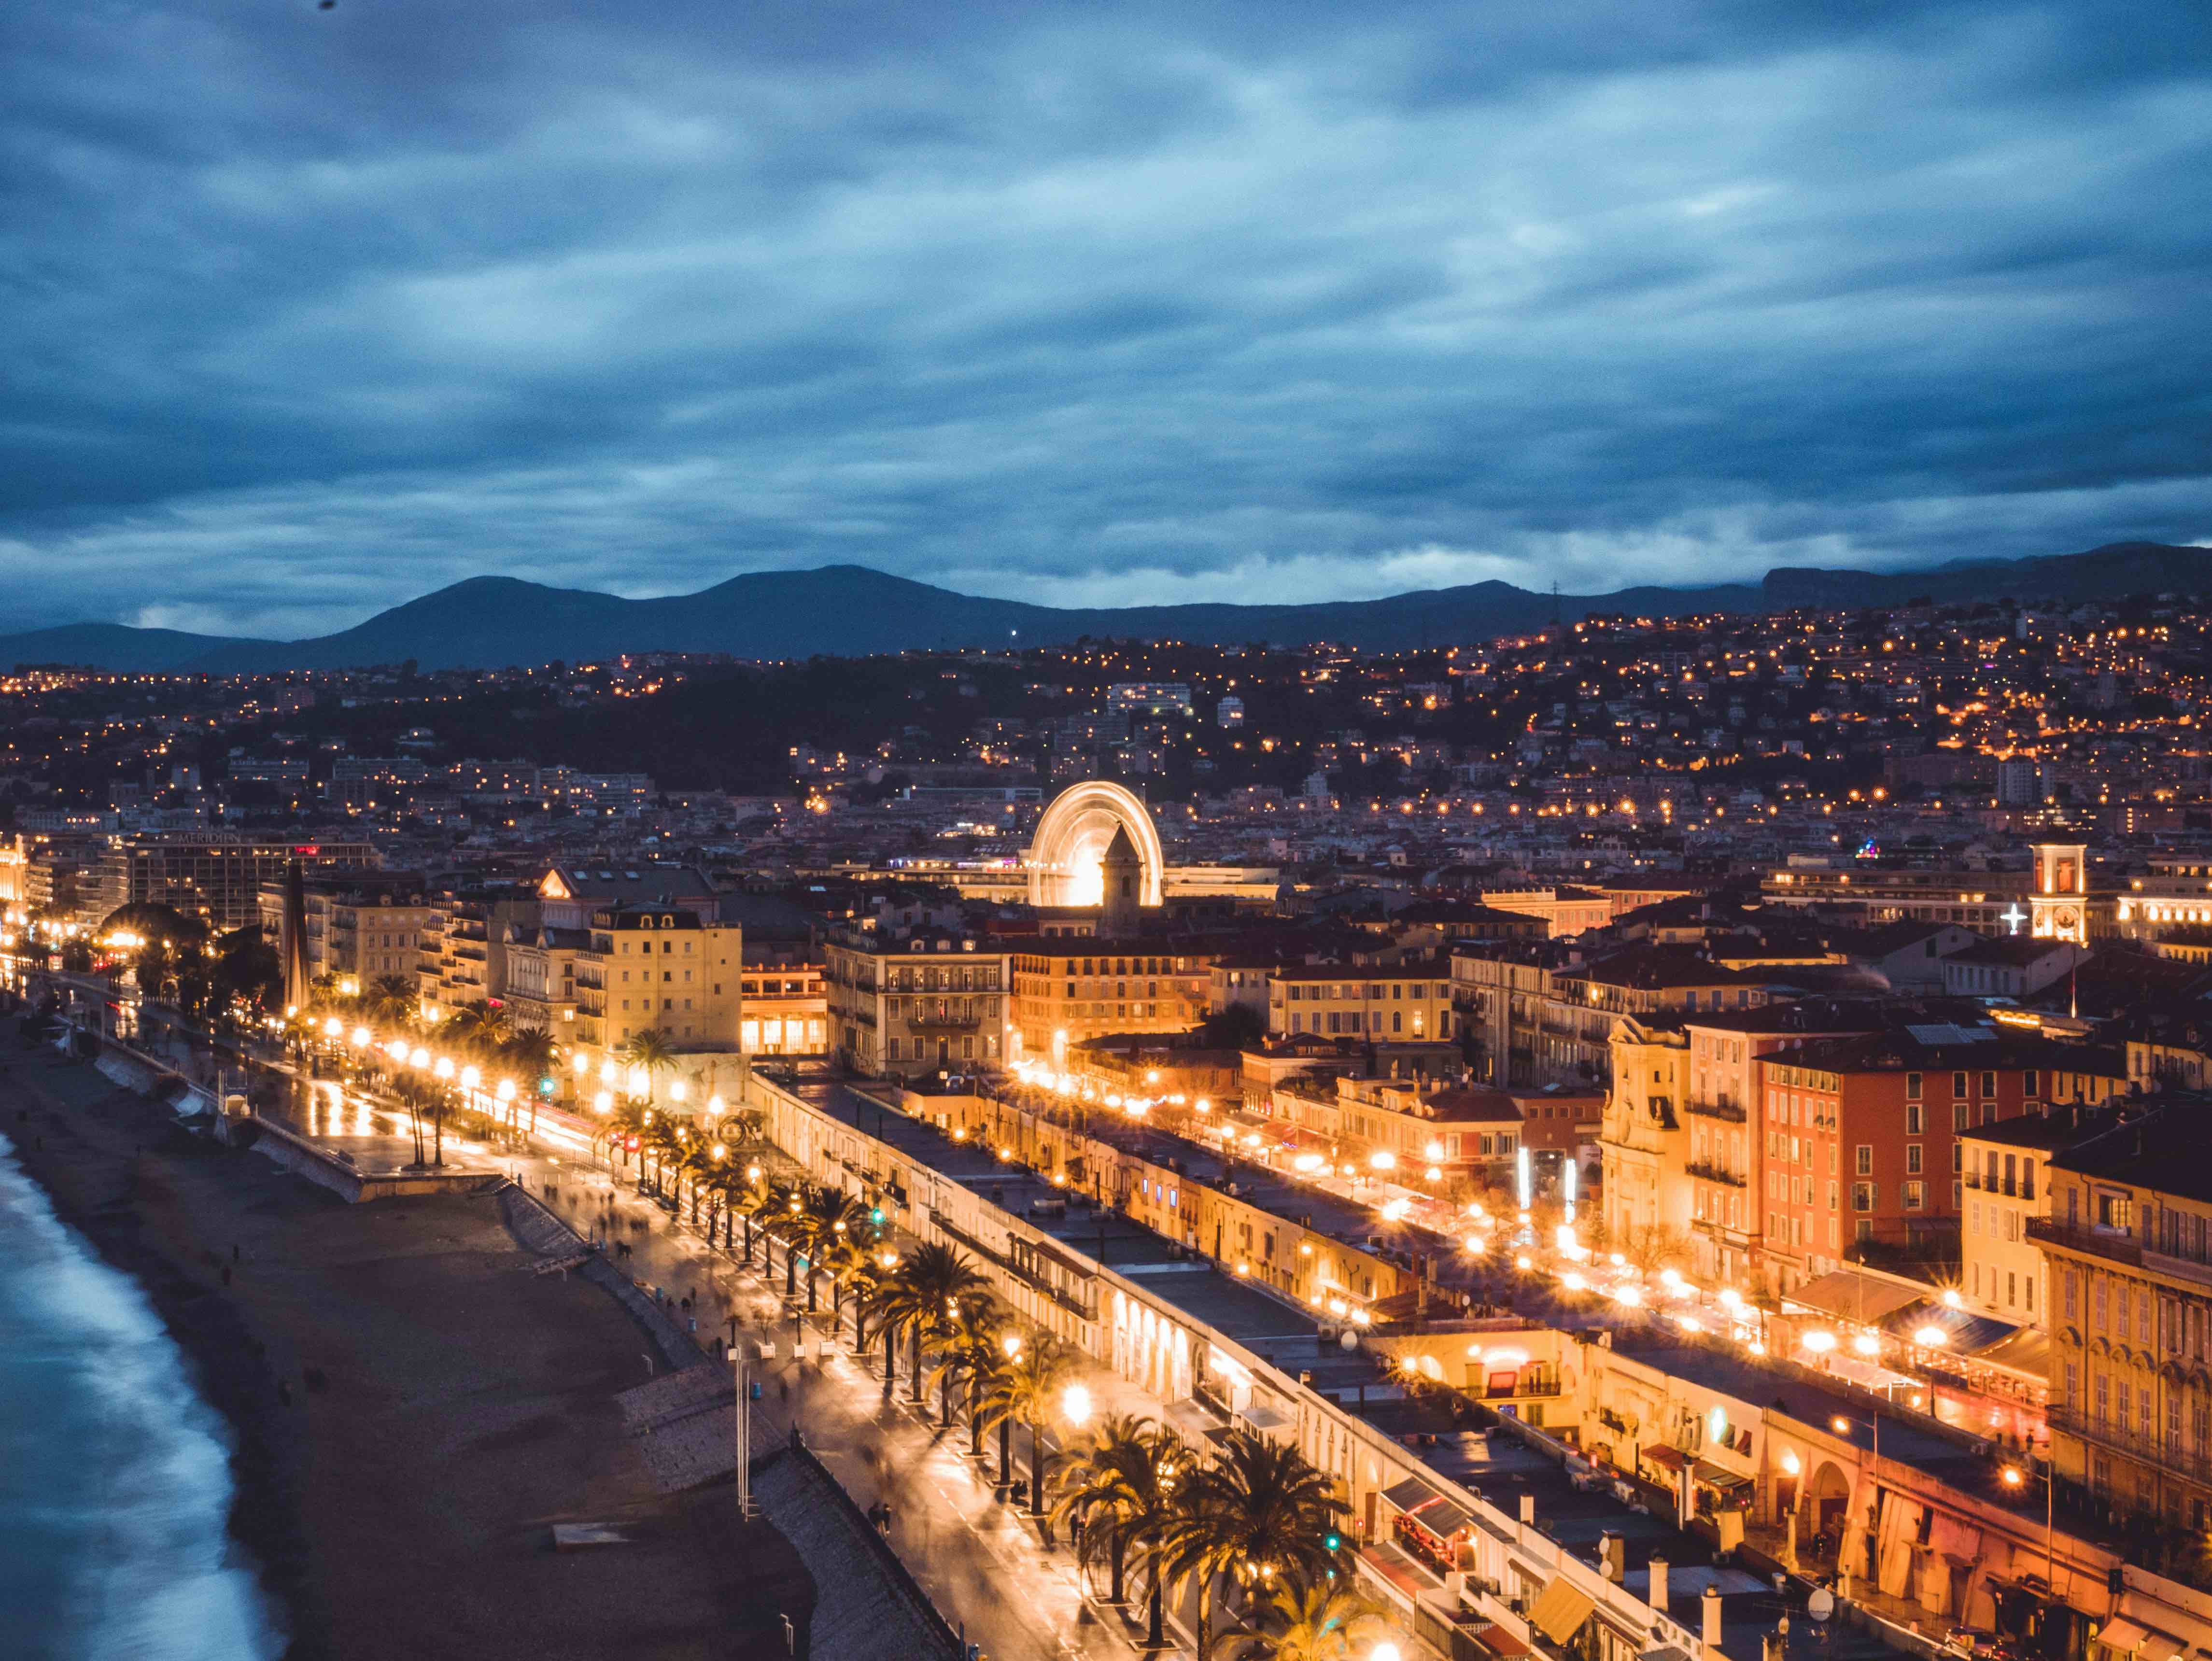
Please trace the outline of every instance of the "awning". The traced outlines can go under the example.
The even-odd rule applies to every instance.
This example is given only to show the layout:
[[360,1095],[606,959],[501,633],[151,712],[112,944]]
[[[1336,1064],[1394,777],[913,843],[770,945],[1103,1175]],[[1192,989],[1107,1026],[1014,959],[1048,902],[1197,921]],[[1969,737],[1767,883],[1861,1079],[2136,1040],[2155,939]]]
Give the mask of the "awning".
[[2148,1640],[2150,1634],[2147,1628],[2123,1618],[2116,1618],[2106,1623],[2096,1636],[2098,1642],[2120,1652],[2132,1652]]
[[1975,1355],[2014,1336],[2018,1329],[2010,1323],[1937,1305],[1920,1309],[1908,1305],[1881,1323],[1885,1329],[1907,1341],[1917,1343],[1917,1333],[1923,1328],[1932,1327],[1943,1334],[1942,1344],[1932,1347],[1960,1356]]
[[1784,1295],[1784,1309],[1797,1306],[1842,1321],[1869,1324],[1877,1323],[1927,1296],[1926,1289],[1899,1285],[1849,1270],[1836,1270],[1814,1280]]
[[2023,1326],[1987,1348],[1976,1351],[1969,1360],[1996,1366],[2034,1377],[2039,1382],[2047,1379],[2051,1344],[2049,1335],[2034,1328]]
[[1662,1445],[1644,1446],[1638,1453],[1642,1463],[1671,1471],[1680,1471],[1688,1463],[1687,1456],[1679,1450]]
[[1417,1477],[1410,1477],[1382,1491],[1382,1498],[1401,1512],[1412,1512],[1425,1503],[1440,1498],[1437,1492],[1425,1482]]
[[1710,1461],[1698,1458],[1692,1466],[1692,1481],[1722,1493],[1751,1486],[1753,1481],[1751,1477],[1733,1473]]
[[1529,1625],[1551,1642],[1562,1647],[1569,1645],[1595,1609],[1594,1599],[1562,1576],[1555,1577],[1540,1593],[1528,1616]]
[[1419,1478],[1410,1478],[1384,1491],[1383,1498],[1437,1538],[1446,1541],[1473,1524],[1474,1518]]

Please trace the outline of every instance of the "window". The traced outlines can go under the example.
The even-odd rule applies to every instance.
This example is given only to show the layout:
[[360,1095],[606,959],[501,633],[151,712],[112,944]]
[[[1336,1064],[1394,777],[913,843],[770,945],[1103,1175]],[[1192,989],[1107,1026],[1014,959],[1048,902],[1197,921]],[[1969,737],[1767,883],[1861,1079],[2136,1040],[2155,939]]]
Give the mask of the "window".
[[1906,1182],[1902,1185],[1903,1208],[1908,1210],[1919,1210],[1924,1208],[1924,1185],[1918,1182]]
[[1875,1208],[1876,1183],[1861,1182],[1852,1184],[1852,1209],[1858,1213],[1871,1213]]
[[1908,1102],[1905,1117],[1906,1135],[1917,1135],[1924,1133],[1924,1111],[1923,1104],[1916,1102]]
[[2068,1269],[2062,1272],[2061,1283],[2064,1317],[2069,1320],[2078,1318],[2077,1282],[2074,1270]]
[[1923,1144],[1911,1143],[1906,1146],[1906,1170],[1908,1174],[1917,1175],[1921,1173],[1923,1166]]
[[1856,1146],[1855,1170],[1856,1174],[1862,1176],[1871,1175],[1873,1165],[1873,1149],[1871,1145],[1862,1144]]
[[1996,1072],[1986,1071],[1982,1073],[1980,1080],[1981,1087],[1980,1093],[1985,1098],[1994,1098],[1997,1092]]
[[1906,1074],[1906,1097],[1909,1101],[1919,1101],[1923,1094],[1923,1075],[1917,1072],[1912,1072]]
[[1955,1098],[1964,1098],[1968,1095],[1967,1083],[1968,1074],[1963,1071],[1956,1071],[1953,1076],[1953,1092]]
[[2029,1069],[2023,1073],[2023,1096],[2030,1100],[2039,1097],[2039,1075],[2038,1070]]

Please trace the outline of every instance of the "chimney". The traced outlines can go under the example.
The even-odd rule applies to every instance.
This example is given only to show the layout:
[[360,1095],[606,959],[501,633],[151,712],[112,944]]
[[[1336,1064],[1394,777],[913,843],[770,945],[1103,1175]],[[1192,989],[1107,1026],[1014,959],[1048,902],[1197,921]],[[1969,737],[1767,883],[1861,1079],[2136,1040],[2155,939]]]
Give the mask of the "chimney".
[[1667,1613],[1668,1603],[1668,1564],[1664,1558],[1654,1555],[1650,1561],[1647,1601],[1655,1612],[1663,1615]]
[[1523,1489],[1519,1495],[1519,1521],[1527,1525],[1534,1525],[1535,1519],[1535,1497],[1532,1491]]
[[1716,1585],[1708,1584],[1701,1597],[1702,1641],[1708,1649],[1718,1650],[1722,1639],[1722,1598]]

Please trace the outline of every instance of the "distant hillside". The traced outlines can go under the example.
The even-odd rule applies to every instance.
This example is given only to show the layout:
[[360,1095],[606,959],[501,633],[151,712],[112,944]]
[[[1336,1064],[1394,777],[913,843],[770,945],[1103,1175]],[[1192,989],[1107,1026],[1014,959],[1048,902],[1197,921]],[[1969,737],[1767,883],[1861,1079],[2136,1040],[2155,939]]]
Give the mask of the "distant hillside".
[[94,623],[63,625],[0,636],[0,665],[47,665],[94,667],[125,672],[164,672],[181,668],[213,651],[239,646],[257,647],[264,643],[161,629],[140,629],[119,624]]
[[[1758,605],[1759,592],[1747,585],[1701,590],[1639,588],[1602,596],[1552,598],[1495,581],[1366,601],[1298,605],[1203,605],[1134,608],[1065,609],[971,596],[853,565],[744,575],[695,594],[636,600],[494,576],[471,579],[380,613],[348,631],[303,642],[213,642],[191,665],[221,673],[392,664],[412,659],[422,668],[586,661],[626,651],[677,650],[787,659],[972,646],[1066,644],[1085,636],[1178,639],[1215,644],[1331,640],[1376,650],[1478,641],[1543,625],[1557,611],[1571,619],[1601,610],[1676,614]],[[12,642],[0,637],[0,660]]]
[[976,597],[851,565],[743,575],[695,594],[638,600],[495,576],[471,579],[387,610],[342,633],[290,642],[222,638],[112,624],[76,624],[0,636],[0,663],[69,663],[126,671],[201,670],[229,673],[415,662],[423,669],[587,661],[630,651],[721,652],[744,658],[793,659],[975,646],[1066,644],[1084,636],[1183,640],[1208,644],[1330,641],[1374,650],[1477,642],[1592,614],[1669,615],[1900,604],[1921,595],[1944,601],[2000,597],[2066,601],[2140,593],[2212,591],[2212,550],[2119,543],[2077,555],[1958,563],[1900,574],[1780,567],[1759,587],[1637,587],[1600,595],[1553,597],[1495,581],[1361,601],[1300,605],[1197,605],[1123,608],[1057,608]]
[[1955,562],[1922,570],[1877,574],[1855,570],[1777,567],[1761,585],[1765,605],[1770,610],[1902,605],[1918,596],[1948,604],[1980,599],[2017,599],[2070,603],[2130,594],[2212,591],[2212,551],[2199,547],[2121,542],[2078,554],[1999,561]]

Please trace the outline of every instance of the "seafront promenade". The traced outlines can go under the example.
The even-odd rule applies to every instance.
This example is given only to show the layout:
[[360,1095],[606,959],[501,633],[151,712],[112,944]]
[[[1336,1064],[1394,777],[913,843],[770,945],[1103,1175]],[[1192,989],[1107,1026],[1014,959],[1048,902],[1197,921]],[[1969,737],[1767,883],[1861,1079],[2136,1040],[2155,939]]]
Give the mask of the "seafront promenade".
[[[811,1314],[783,1297],[784,1251],[763,1233],[756,1242],[757,1267],[714,1244],[591,1155],[574,1119],[541,1112],[538,1136],[487,1143],[447,1126],[444,1151],[452,1171],[514,1182],[574,1231],[580,1241],[605,1243],[607,1258],[702,1346],[717,1350],[733,1333],[769,1353],[752,1366],[762,1396],[756,1406],[780,1436],[795,1430],[864,1512],[888,1506],[885,1539],[952,1629],[993,1661],[1115,1661],[1140,1652],[1140,1609],[1112,1607],[1095,1596],[1064,1542],[1050,1543],[997,1477],[995,1436],[980,1462],[969,1457],[965,1424],[942,1430],[927,1405],[910,1402],[904,1374],[886,1402],[879,1351],[854,1355],[848,1323],[833,1331],[828,1307]],[[415,1155],[401,1104],[332,1079],[311,1077],[275,1052],[234,1056],[258,1078],[257,1120],[325,1154],[337,1169],[368,1177],[400,1171]],[[1210,1427],[1188,1403],[1173,1410],[1130,1382],[1093,1365],[1079,1375],[1101,1415],[1124,1412],[1173,1421],[1196,1438]],[[193,1075],[206,1072],[205,1058],[161,1045],[131,1053]],[[1170,1611],[1168,1655],[1189,1652],[1186,1610]],[[1403,1631],[1382,1635],[1411,1660],[1434,1653]],[[633,1382],[642,1382],[666,1364],[641,1343]],[[1012,1438],[1017,1479],[1029,1477],[1028,1436]]]

